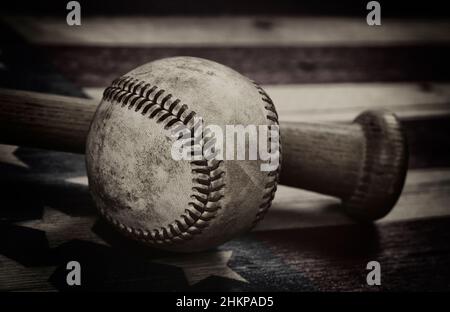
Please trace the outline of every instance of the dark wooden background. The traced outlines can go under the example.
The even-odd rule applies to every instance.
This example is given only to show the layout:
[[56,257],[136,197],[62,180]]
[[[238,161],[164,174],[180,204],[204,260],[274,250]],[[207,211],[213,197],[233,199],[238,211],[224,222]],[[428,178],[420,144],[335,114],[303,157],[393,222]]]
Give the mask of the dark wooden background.
[[[178,0],[170,3],[151,1],[82,1],[82,25],[78,29],[65,25],[65,1],[50,1],[21,7],[16,3],[3,4],[0,22],[0,87],[77,96],[99,98],[102,90],[116,77],[143,63],[167,56],[186,55],[208,58],[230,66],[264,85],[278,107],[281,121],[317,121],[346,122],[366,108],[386,108],[398,113],[406,128],[411,154],[405,190],[393,212],[375,224],[355,225],[339,212],[339,201],[329,197],[281,186],[267,218],[251,233],[205,253],[179,255],[146,248],[122,238],[98,218],[88,191],[83,156],[0,144],[0,290],[24,291],[131,290],[158,291],[188,290],[363,291],[446,291],[450,289],[450,119],[450,21],[440,2],[391,4],[382,0],[382,26],[371,28],[365,24],[366,1],[303,1],[260,2],[198,1],[192,2]],[[66,283],[66,263],[72,260],[80,261],[82,268],[82,286],[69,288]],[[373,260],[381,262],[382,286],[366,285],[366,264]]]

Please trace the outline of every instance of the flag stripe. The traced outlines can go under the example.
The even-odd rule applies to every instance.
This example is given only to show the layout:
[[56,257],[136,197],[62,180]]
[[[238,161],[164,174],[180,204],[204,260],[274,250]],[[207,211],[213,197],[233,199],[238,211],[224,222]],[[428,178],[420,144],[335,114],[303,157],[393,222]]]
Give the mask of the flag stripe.
[[418,19],[394,19],[384,18],[382,27],[371,27],[367,25],[365,18],[325,17],[297,17],[275,16],[264,18],[251,16],[241,17],[130,17],[84,17],[80,27],[69,27],[64,18],[15,16],[3,18],[32,43],[102,46],[196,46],[319,46],[325,45],[332,46],[391,45],[414,42],[427,43],[450,41],[450,33],[445,29],[450,29],[450,22],[445,19],[422,20]]
[[[309,278],[319,291],[425,291],[440,291],[448,289],[450,272],[448,264],[450,260],[449,231],[450,217],[441,217],[379,224],[372,226],[368,224],[354,224],[350,225],[258,232],[252,234],[274,254],[282,258],[289,267],[304,273],[305,277]],[[368,273],[372,271],[366,267],[370,261],[377,261],[381,266],[381,285],[375,287],[367,284]],[[300,218],[304,215],[296,215]]]
[[[261,231],[272,230],[350,224],[354,222],[344,215],[338,206],[339,202],[336,198],[280,185],[269,214],[254,230]],[[450,215],[450,207],[448,203],[450,199],[450,168],[437,168],[435,169],[417,169],[409,171],[403,193],[395,207],[389,214],[378,222],[383,223],[395,221],[416,219]]]
[[40,46],[42,52],[57,69],[69,79],[84,87],[99,87],[107,85],[116,78],[145,63],[166,57],[183,55],[206,58],[228,66],[260,83],[267,84],[282,84],[305,83],[407,81],[450,81],[450,45],[438,46],[367,47],[325,47],[303,48],[257,47],[247,48],[231,47],[217,48],[209,47],[197,48],[175,47],[146,48],[126,47],[82,47],[60,46]]

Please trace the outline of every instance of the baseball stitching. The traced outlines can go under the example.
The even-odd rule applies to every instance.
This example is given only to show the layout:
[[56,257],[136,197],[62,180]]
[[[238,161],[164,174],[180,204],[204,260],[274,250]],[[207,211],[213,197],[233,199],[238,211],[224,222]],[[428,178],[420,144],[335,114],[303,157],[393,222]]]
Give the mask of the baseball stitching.
[[[101,214],[111,223],[126,235],[150,244],[170,244],[192,239],[194,235],[199,234],[208,226],[210,221],[215,218],[220,207],[221,200],[224,196],[224,178],[225,172],[220,168],[224,161],[214,160],[191,161],[193,187],[190,201],[184,214],[167,226],[149,230],[139,229],[127,226],[115,219],[104,210],[100,209]],[[164,126],[165,130],[185,125],[192,130],[195,112],[190,110],[186,104],[181,104],[180,99],[173,99],[172,94],[166,94],[165,90],[128,76],[124,76],[117,79],[104,92],[104,99],[130,109],[134,108],[135,112],[140,112]]]
[[[107,213],[104,209],[100,209],[101,214],[112,224],[126,235],[138,240],[151,244],[170,244],[191,239],[209,225],[210,221],[216,217],[218,211],[221,207],[220,202],[224,195],[224,178],[225,172],[220,168],[224,161],[214,160],[192,161],[191,163],[194,184],[191,196],[192,201],[188,203],[188,207],[182,215],[169,225],[156,229],[146,230],[127,226],[117,220]],[[172,94],[168,94],[162,89],[129,76],[124,76],[117,79],[104,92],[104,99],[128,108],[145,115],[163,125],[166,130],[184,125],[192,130],[195,112],[190,110],[186,104],[181,104],[180,99],[173,99]],[[265,186],[261,203],[252,225],[255,226],[265,215],[270,207],[276,191],[279,175],[280,165],[277,169],[268,173],[269,179]],[[278,125],[278,115],[272,101],[265,91],[258,85],[254,83],[260,95],[267,113],[266,117],[271,125]],[[279,146],[281,158],[281,143]],[[269,145],[272,140],[269,136]]]
[[[279,174],[281,167],[279,164],[277,168],[278,169],[268,172],[268,181],[265,186],[264,193],[262,198],[262,202],[260,205],[252,226],[253,228],[257,223],[262,220],[269,209],[275,196],[275,193],[277,189],[277,185],[279,178]],[[255,82],[253,82],[260,95],[267,113],[266,117],[270,125],[279,125],[278,116],[273,102],[266,92]],[[281,164],[281,138],[279,144],[279,160]],[[269,153],[271,153],[271,143],[272,139],[269,135]]]

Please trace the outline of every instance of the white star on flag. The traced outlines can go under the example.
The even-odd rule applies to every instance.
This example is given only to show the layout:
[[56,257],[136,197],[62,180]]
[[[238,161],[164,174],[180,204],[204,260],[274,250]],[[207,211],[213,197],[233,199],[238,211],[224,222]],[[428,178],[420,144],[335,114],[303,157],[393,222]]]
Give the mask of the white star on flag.
[[171,258],[154,259],[153,262],[175,266],[180,268],[183,270],[187,280],[191,286],[211,276],[217,276],[248,283],[248,281],[236,272],[234,271],[227,265],[232,255],[232,251],[218,251],[216,252],[207,252],[195,254],[181,255]]
[[76,176],[78,177],[68,178],[64,180],[67,182],[82,185],[88,185],[88,180],[87,176]]
[[45,206],[42,219],[18,222],[17,225],[40,230],[45,232],[50,247],[52,248],[56,247],[65,242],[75,239],[89,241],[109,246],[109,245],[92,231],[92,227],[96,221],[96,216],[70,216],[52,208]]
[[6,145],[0,145],[0,163],[3,163],[13,165],[24,168],[29,169],[29,166],[20,160],[15,154],[15,152],[18,148],[18,146]]

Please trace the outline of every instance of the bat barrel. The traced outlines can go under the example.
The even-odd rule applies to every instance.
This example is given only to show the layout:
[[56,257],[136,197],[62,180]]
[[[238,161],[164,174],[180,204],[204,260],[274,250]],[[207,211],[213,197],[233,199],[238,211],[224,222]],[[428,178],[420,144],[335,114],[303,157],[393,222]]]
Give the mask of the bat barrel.
[[354,218],[363,221],[375,220],[384,216],[393,208],[400,194],[404,184],[407,168],[408,157],[407,142],[399,121],[394,114],[383,111],[368,111],[359,115],[352,124],[332,124],[286,123],[281,126],[281,133],[283,152],[283,159],[280,183],[338,197],[342,199],[343,206],[346,212]]

